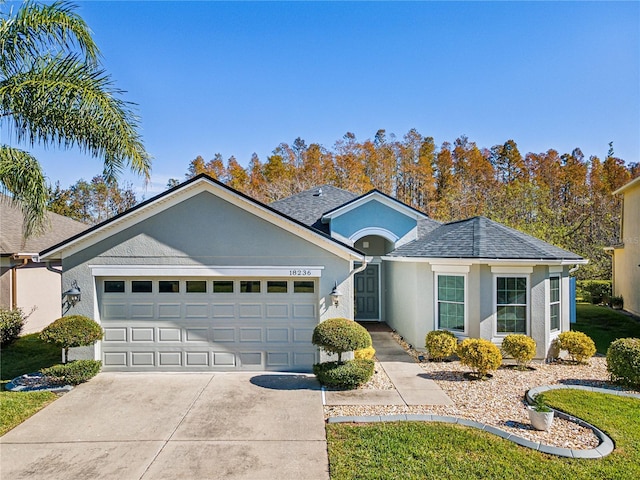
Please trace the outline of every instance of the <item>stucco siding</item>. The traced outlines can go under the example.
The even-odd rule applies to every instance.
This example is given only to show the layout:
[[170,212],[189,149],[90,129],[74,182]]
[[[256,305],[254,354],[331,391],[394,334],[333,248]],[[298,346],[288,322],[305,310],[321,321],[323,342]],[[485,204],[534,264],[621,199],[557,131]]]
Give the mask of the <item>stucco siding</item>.
[[366,203],[343,214],[335,217],[331,221],[331,231],[345,238],[349,238],[357,232],[364,229],[374,227],[382,228],[392,232],[399,238],[403,237],[417,226],[417,220],[407,216],[375,200],[371,200]]
[[420,293],[417,288],[423,289],[417,280],[417,273],[418,265],[414,263],[392,262],[387,262],[385,271],[387,276],[386,286],[387,298],[386,304],[387,320],[388,325],[400,332],[408,341],[418,347],[423,347],[422,343],[417,342],[418,323],[427,321],[425,316],[418,316],[418,297]]
[[622,228],[621,236],[624,247],[614,249],[614,294],[624,298],[624,309],[640,316],[640,183],[636,183],[623,193],[624,197]]

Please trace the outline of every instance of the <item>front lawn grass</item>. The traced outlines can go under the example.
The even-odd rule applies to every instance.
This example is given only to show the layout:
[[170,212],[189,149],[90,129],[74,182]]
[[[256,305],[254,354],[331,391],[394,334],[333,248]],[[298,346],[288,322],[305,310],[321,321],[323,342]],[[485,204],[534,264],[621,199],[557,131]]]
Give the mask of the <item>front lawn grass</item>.
[[631,317],[606,307],[596,305],[580,303],[576,305],[576,323],[571,325],[571,329],[583,332],[594,340],[598,353],[606,354],[610,343],[619,338],[624,338],[631,337],[640,338],[640,322]]
[[[0,383],[4,391],[4,385],[14,378],[25,373],[37,372],[42,368],[54,365],[61,362],[61,349],[41,341],[36,333],[23,336],[10,345],[2,348],[0,355]],[[0,436],[13,428],[56,399],[57,395],[50,392],[18,392],[0,391]]]
[[327,433],[331,480],[354,479],[517,479],[563,480],[569,478],[573,480],[601,478],[616,480],[640,478],[640,400],[577,390],[561,390],[546,393],[549,403],[597,426],[612,437],[617,449],[608,457],[598,460],[584,460],[555,457],[524,448],[489,433],[457,425],[414,422],[381,423],[362,425],[340,424],[327,424]]

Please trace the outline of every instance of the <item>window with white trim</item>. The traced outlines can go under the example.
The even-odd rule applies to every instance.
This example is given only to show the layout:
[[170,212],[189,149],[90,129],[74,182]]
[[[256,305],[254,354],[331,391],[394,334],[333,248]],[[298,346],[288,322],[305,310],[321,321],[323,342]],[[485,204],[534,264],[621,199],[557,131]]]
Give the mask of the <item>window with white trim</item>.
[[553,276],[549,278],[550,286],[550,330],[552,331],[560,329],[560,276]]
[[437,320],[439,329],[443,329],[463,332],[465,329],[465,277],[462,275],[453,275],[437,274]]
[[527,297],[527,277],[513,276],[496,276],[496,330],[498,334],[504,334],[519,333],[526,334],[528,302]]

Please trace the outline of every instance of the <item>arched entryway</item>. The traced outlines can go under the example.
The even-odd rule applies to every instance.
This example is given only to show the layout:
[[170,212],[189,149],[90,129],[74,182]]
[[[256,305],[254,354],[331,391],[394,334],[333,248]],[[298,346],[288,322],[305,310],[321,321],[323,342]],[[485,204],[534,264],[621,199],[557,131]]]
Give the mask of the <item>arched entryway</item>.
[[365,231],[357,232],[360,236],[356,239],[352,238],[355,248],[365,253],[369,260],[366,269],[354,275],[354,303],[355,307],[354,318],[359,321],[384,321],[384,267],[381,257],[393,250],[397,239],[393,233],[380,229],[373,231]]

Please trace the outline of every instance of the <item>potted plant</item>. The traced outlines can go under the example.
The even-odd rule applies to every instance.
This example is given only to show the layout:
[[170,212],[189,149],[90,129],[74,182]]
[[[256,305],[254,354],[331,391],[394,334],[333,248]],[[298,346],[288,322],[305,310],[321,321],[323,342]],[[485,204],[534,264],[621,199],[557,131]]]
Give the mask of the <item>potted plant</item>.
[[538,394],[533,398],[534,404],[528,407],[528,411],[531,424],[536,430],[545,431],[549,431],[553,422],[554,414],[553,410],[546,404],[543,394]]
[[618,310],[622,309],[624,305],[624,301],[622,296],[613,296],[611,297],[610,298],[610,304],[611,308]]

